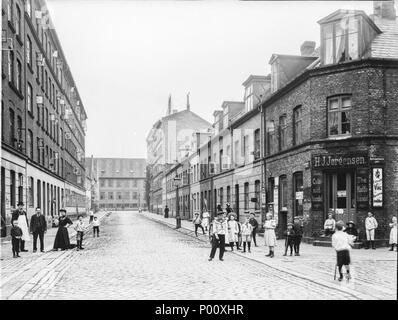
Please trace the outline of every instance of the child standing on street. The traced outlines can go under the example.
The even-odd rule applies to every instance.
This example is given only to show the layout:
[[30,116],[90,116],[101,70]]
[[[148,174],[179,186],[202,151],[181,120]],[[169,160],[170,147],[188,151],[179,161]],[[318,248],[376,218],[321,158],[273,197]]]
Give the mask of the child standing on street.
[[286,256],[287,254],[288,247],[290,247],[290,256],[294,255],[293,254],[293,247],[295,240],[295,232],[293,228],[293,224],[288,222],[287,229],[284,233],[285,237],[286,235],[285,246],[285,252],[283,256]]
[[78,219],[77,223],[75,227],[76,232],[77,250],[79,250],[77,251],[85,249],[82,246],[83,239],[85,228],[82,216],[79,216]]
[[95,215],[93,222],[93,237],[95,237],[96,233],[98,238],[99,236],[99,230],[100,222],[96,216]]
[[332,237],[332,247],[336,250],[337,254],[337,264],[340,276],[338,280],[342,281],[343,277],[342,270],[342,266],[344,265],[346,269],[347,275],[347,279],[351,279],[349,266],[350,262],[350,251],[353,244],[353,236],[349,235],[343,231],[344,222],[339,220],[336,224],[336,231]]
[[19,252],[20,243],[22,236],[22,230],[19,226],[18,228],[18,220],[14,220],[16,221],[13,221],[13,225],[10,232],[12,239],[12,247],[13,257],[15,258],[20,257]]
[[250,252],[251,244],[251,239],[253,230],[253,226],[249,223],[249,218],[246,218],[244,224],[243,222],[241,230],[243,245],[243,251],[245,254],[246,250],[246,243],[247,245],[249,254],[251,251]]

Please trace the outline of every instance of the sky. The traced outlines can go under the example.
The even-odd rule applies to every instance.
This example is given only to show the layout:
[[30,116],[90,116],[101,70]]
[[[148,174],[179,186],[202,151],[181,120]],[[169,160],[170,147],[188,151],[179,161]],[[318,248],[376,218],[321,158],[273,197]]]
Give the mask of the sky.
[[320,40],[320,29],[317,21],[338,9],[360,9],[371,15],[373,8],[373,1],[291,1],[256,1],[252,2],[224,1],[165,1],[93,0],[47,0],[47,6],[87,114],[86,157],[99,157],[146,158],[146,137],[153,124],[167,112],[168,96],[172,94],[172,109],[183,110],[186,106],[186,93],[190,93],[191,110],[208,121],[213,122],[212,113],[217,109],[221,109],[222,102],[228,100],[242,101],[244,92],[242,84],[250,74],[265,75],[270,73],[269,59],[273,53],[300,55],[300,45],[307,40],[315,41],[318,47]]

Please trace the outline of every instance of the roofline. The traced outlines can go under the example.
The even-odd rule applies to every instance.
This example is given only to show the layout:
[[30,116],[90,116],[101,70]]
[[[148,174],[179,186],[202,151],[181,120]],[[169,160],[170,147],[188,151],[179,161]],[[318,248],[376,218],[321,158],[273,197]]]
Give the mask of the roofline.
[[242,86],[246,86],[248,82],[250,82],[252,80],[257,80],[255,79],[262,80],[266,80],[270,79],[270,75],[265,76],[261,75],[249,75],[249,76],[242,84]]
[[314,60],[319,57],[313,56],[307,56],[295,55],[281,54],[277,54],[273,53],[269,61],[269,65],[270,64],[275,60],[278,58],[299,58],[303,60]]

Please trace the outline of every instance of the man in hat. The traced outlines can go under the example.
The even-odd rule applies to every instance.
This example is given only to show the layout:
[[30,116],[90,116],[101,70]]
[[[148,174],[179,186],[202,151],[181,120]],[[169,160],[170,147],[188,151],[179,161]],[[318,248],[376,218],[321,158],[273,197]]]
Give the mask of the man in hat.
[[338,280],[342,281],[343,277],[342,270],[342,266],[344,265],[346,269],[348,280],[350,277],[350,271],[349,267],[350,261],[350,254],[351,246],[353,245],[353,241],[352,237],[343,231],[344,222],[340,220],[336,224],[336,231],[332,237],[332,247],[336,250],[337,256],[337,264],[340,276]]
[[376,249],[375,246],[374,239],[375,241],[375,230],[377,229],[378,225],[377,221],[374,217],[372,213],[373,212],[368,212],[368,216],[365,220],[366,237],[367,239],[365,249],[369,249],[369,242],[372,246],[372,249]]
[[25,252],[29,251],[25,249],[25,241],[29,241],[30,240],[29,235],[29,224],[26,212],[23,210],[24,204],[24,203],[20,201],[17,205],[17,210],[16,210],[12,213],[12,217],[11,221],[12,225],[15,220],[18,220],[18,225],[21,229],[22,231],[22,235],[20,245],[20,250],[21,252]]
[[356,240],[358,236],[358,232],[353,221],[349,221],[347,224],[347,226],[344,231],[345,232],[350,235],[352,236],[354,241]]
[[212,247],[209,259],[209,261],[213,260],[214,257],[218,246],[219,246],[219,260],[223,262],[223,257],[225,249],[225,236],[227,229],[227,227],[226,222],[224,218],[224,214],[221,210],[217,214],[217,218],[212,222],[211,233],[212,243]]
[[44,215],[41,214],[41,210],[38,206],[36,209],[36,214],[31,217],[30,227],[30,231],[33,235],[33,252],[37,252],[37,239],[39,236],[40,242],[40,251],[44,253],[44,234],[47,230],[47,224]]
[[193,218],[193,223],[195,227],[195,233],[196,237],[198,236],[197,232],[198,228],[201,228],[204,236],[205,232],[204,229],[202,225],[202,221],[200,217],[198,212],[196,212],[195,215],[194,220]]

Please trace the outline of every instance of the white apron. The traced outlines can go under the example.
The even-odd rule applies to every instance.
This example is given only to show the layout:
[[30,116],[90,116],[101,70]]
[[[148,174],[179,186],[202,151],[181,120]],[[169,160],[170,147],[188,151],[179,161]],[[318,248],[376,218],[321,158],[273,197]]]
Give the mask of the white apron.
[[29,230],[29,228],[26,221],[26,216],[24,215],[19,215],[18,220],[18,225],[21,229],[22,231],[22,235],[21,240],[26,241],[30,241]]

